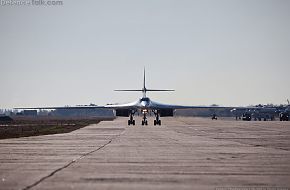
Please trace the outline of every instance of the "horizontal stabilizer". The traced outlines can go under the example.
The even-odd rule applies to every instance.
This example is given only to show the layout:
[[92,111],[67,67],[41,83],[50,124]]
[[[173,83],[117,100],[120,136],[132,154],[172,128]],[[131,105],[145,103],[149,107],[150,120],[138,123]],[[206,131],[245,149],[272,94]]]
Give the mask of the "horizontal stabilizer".
[[159,92],[171,91],[175,91],[176,90],[168,89],[147,89],[146,87],[145,68],[144,68],[143,83],[143,88],[141,89],[121,89],[123,90],[117,89],[119,90],[113,90],[116,91],[128,91],[132,92],[136,91],[137,92],[141,92],[143,93],[143,97],[146,97],[146,92],[150,91]]
[[174,91],[176,90],[168,89],[146,89],[146,91]]
[[166,89],[144,89],[146,90],[142,89],[139,90],[135,89],[137,90],[131,89],[133,90],[126,89],[124,90],[113,90],[116,91],[136,91],[140,92],[141,91],[142,92],[147,91],[145,92],[150,91],[157,91],[155,92],[160,91],[174,91],[176,90]]
[[144,90],[113,90],[116,91],[141,91],[142,92]]

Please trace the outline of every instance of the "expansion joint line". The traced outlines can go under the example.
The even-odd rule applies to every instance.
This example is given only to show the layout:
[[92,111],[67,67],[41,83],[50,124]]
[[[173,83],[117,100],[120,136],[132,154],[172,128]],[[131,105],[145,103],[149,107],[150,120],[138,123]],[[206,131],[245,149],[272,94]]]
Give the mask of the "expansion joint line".
[[75,159],[71,161],[67,164],[55,170],[48,175],[43,177],[34,183],[30,185],[22,189],[24,190],[28,190],[36,186],[45,180],[51,177],[58,172],[60,172],[62,170],[67,168],[78,161],[89,155],[102,149],[108,145],[114,140],[122,135],[125,131],[123,131],[123,132],[117,135],[113,138],[111,139],[106,143],[96,149],[86,153]]

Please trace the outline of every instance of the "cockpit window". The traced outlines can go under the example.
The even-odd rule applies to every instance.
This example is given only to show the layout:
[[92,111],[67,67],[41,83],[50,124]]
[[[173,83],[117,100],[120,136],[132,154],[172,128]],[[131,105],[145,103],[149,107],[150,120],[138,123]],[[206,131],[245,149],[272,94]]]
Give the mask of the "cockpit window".
[[149,98],[141,98],[141,101],[149,101]]

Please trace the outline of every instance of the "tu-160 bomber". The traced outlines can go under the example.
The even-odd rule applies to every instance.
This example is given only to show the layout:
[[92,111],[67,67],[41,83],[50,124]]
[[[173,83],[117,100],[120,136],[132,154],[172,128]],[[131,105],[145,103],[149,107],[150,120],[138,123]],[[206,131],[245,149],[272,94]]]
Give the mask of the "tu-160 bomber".
[[137,101],[125,104],[112,104],[104,106],[84,106],[62,107],[46,107],[24,108],[14,108],[17,109],[77,109],[87,109],[102,108],[111,109],[115,110],[116,116],[123,117],[129,117],[128,125],[135,125],[134,117],[136,113],[142,113],[142,125],[148,125],[148,121],[147,118],[148,114],[154,114],[155,118],[154,125],[161,125],[161,121],[160,117],[173,117],[175,110],[180,109],[186,109],[209,108],[234,108],[232,107],[208,106],[188,106],[176,105],[164,104],[153,101],[147,96],[147,92],[151,91],[152,92],[160,92],[173,91],[175,90],[161,89],[152,89],[146,88],[146,76],[145,69],[144,67],[143,80],[143,89],[118,90],[114,90],[117,91],[142,92],[142,97],[137,100]]
[[144,68],[143,79],[143,87],[142,89],[128,90],[114,90],[117,91],[137,91],[142,92],[143,96],[138,100],[134,102],[126,104],[108,105],[104,107],[107,108],[111,108],[116,110],[116,116],[127,117],[129,117],[128,124],[129,125],[135,125],[135,122],[134,117],[135,113],[140,112],[142,115],[142,125],[148,125],[147,116],[148,114],[153,113],[155,116],[154,125],[161,125],[161,121],[160,117],[172,117],[174,113],[174,110],[179,109],[184,109],[205,108],[224,108],[226,107],[210,106],[184,106],[178,105],[162,104],[151,100],[145,93],[151,91],[156,92],[160,91],[158,92],[174,91],[175,90],[159,89],[147,89],[146,86],[146,77],[145,70]]

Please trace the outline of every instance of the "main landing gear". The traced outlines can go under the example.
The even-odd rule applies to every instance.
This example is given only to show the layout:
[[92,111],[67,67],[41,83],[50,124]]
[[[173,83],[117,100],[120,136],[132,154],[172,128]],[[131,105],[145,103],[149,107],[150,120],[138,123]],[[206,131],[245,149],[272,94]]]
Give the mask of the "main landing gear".
[[161,125],[161,120],[160,119],[159,112],[157,111],[154,112],[156,119],[154,121],[154,126],[159,125]]
[[[158,111],[152,111],[151,113],[153,112],[155,116],[154,125],[154,126],[159,125],[159,126],[161,125],[160,114]],[[147,115],[148,111],[147,110],[143,110],[142,113],[143,115],[141,124],[143,125],[141,126],[148,125]],[[133,118],[136,111],[132,111],[129,115],[128,125],[135,125],[135,121],[134,118]]]
[[128,125],[132,125],[130,124],[135,125],[135,119],[134,121],[133,117],[135,113],[135,111],[133,111],[130,113],[130,117],[128,121]]

